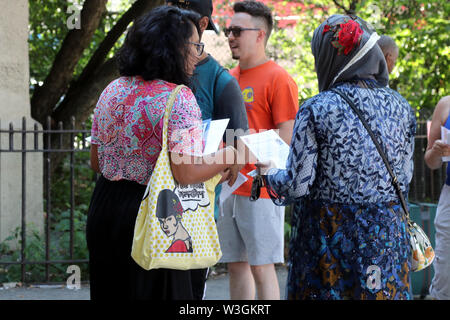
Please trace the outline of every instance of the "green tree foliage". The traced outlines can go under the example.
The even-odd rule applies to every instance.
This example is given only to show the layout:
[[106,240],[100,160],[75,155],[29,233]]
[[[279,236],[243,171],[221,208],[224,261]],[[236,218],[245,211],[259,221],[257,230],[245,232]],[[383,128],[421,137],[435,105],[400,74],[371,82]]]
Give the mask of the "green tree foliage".
[[441,97],[449,93],[449,62],[450,44],[449,40],[450,26],[448,18],[450,11],[450,3],[446,1],[427,1],[407,0],[397,1],[376,0],[372,1],[359,1],[355,7],[355,12],[374,26],[378,34],[385,34],[391,36],[396,42],[399,47],[399,57],[395,68],[390,80],[390,86],[404,96],[417,112],[416,116],[423,119],[428,118]]
[[68,31],[65,22],[67,18],[66,9],[67,11],[67,1],[63,0],[49,1],[51,2],[37,1],[29,1],[29,41],[28,39],[29,48],[30,80],[31,84],[30,89],[32,94],[35,83],[44,81],[53,63],[55,56],[59,49],[67,31]]
[[[33,118],[47,127],[47,116],[54,118],[51,125],[55,127],[57,122],[62,122],[66,128],[71,125],[71,118],[75,116],[76,122],[74,126],[78,127],[90,116],[100,94],[106,85],[119,76],[114,56],[115,51],[121,44],[127,28],[134,20],[154,7],[162,4],[164,0],[117,0],[113,1],[103,0],[30,0],[30,35],[29,40],[30,46],[31,86],[31,113]],[[75,21],[79,23],[72,27],[70,22]]]
[[[291,13],[298,16],[298,21],[293,29],[276,28],[269,42],[269,55],[277,61],[287,61],[286,67],[291,72],[298,84],[300,97],[302,101],[318,93],[316,76],[314,70],[314,60],[311,53],[310,44],[313,31],[325,18],[335,13],[353,12],[372,24],[379,34],[389,35],[396,41],[400,49],[399,59],[390,80],[390,86],[401,93],[423,117],[428,117],[438,100],[449,92],[449,70],[448,59],[450,51],[449,35],[450,31],[449,15],[450,11],[450,2],[443,0],[424,1],[420,0],[336,0],[332,1],[318,0],[293,1],[263,0],[270,7],[274,8],[274,14],[282,16],[283,6],[292,6],[292,3],[298,3],[298,8]],[[36,84],[42,84],[51,69],[57,54],[68,31],[66,24],[68,16],[67,7],[75,3],[81,9],[86,1],[78,0],[30,0],[30,62],[31,94]],[[112,10],[109,2],[97,29],[74,70],[72,85],[76,83],[93,54],[114,26],[129,8],[134,1],[123,0],[114,2],[119,5]],[[232,13],[232,0],[214,1],[215,9],[214,13]],[[107,55],[96,68],[98,73],[101,64],[107,58],[111,58],[123,39],[123,34],[111,47]],[[224,27],[226,19],[217,19],[219,23]],[[148,1],[156,4],[164,1]]]
[[[318,88],[316,76],[314,69],[314,59],[311,52],[310,43],[314,29],[329,16],[336,13],[354,13],[367,21],[374,27],[378,34],[385,34],[391,36],[396,42],[400,50],[396,67],[390,77],[390,87],[402,94],[417,111],[417,116],[421,118],[428,118],[440,98],[445,95],[449,94],[449,63],[450,45],[449,41],[450,27],[449,17],[450,11],[450,2],[443,0],[426,1],[418,0],[402,0],[398,1],[386,0],[340,0],[330,1],[320,0],[290,1],[262,0],[270,7],[279,9],[274,11],[274,15],[280,15],[280,2],[286,6],[290,5],[294,2],[299,4],[295,13],[298,20],[293,30],[276,27],[269,41],[268,52],[271,57],[278,61],[287,61],[287,69],[294,76],[299,88],[299,95],[301,102],[318,93]],[[221,2],[221,8],[232,4]]]
[[430,117],[435,106],[441,97],[449,94],[449,82],[450,78],[449,67],[450,41],[449,42],[450,26],[449,18],[450,10],[450,1],[431,1],[401,0],[394,3],[383,1],[373,1],[380,9],[381,15],[379,33],[383,33],[393,37],[400,48],[397,65],[390,84],[396,90],[404,96],[417,111],[417,116],[424,118]]
[[[29,41],[30,83],[30,93],[32,96],[36,84],[43,83],[53,65],[56,55],[60,49],[63,41],[69,31],[67,25],[67,21],[73,13],[67,9],[73,5],[81,9],[80,1],[69,0],[29,0]],[[78,77],[101,42],[117,21],[129,5],[127,0],[121,0],[117,9],[121,9],[120,11],[112,10],[110,6],[104,13],[99,25],[94,34],[89,45],[84,51],[74,71],[74,78]],[[109,57],[112,56],[123,41],[123,35],[111,50]]]

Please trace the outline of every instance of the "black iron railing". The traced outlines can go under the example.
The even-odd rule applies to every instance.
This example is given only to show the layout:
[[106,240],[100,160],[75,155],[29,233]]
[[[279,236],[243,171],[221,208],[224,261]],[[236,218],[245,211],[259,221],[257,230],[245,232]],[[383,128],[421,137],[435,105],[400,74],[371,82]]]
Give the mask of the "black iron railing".
[[[87,257],[80,259],[74,257],[74,214],[77,204],[76,198],[78,190],[74,187],[80,178],[75,174],[77,165],[76,154],[88,154],[90,145],[85,140],[90,134],[85,125],[80,129],[75,129],[75,122],[73,118],[69,128],[63,128],[61,123],[54,129],[39,129],[38,125],[34,124],[33,129],[27,129],[27,124],[24,117],[21,128],[14,128],[13,124],[9,124],[9,128],[0,130],[0,138],[8,135],[8,146],[0,145],[0,154],[21,153],[21,163],[15,164],[21,167],[21,187],[22,193],[21,197],[20,254],[20,258],[15,261],[3,261],[0,256],[0,266],[21,265],[20,277],[22,282],[26,282],[27,265],[45,265],[44,282],[51,282],[50,271],[50,266],[58,264],[86,264],[88,261]],[[27,243],[26,239],[27,225],[27,157],[28,153],[41,153],[44,160],[43,176],[44,192],[44,206],[45,218],[44,237],[45,255],[44,259],[33,261],[28,258],[26,254]],[[432,171],[427,168],[424,162],[423,157],[427,144],[426,121],[419,121],[415,143],[415,171],[410,187],[409,201],[437,203],[445,177],[445,168]],[[70,216],[68,251],[66,259],[54,259],[51,255],[50,242],[52,230],[52,218],[56,209],[51,205],[56,201],[53,195],[59,186],[55,186],[55,177],[58,173],[57,164],[61,162],[63,157],[68,165],[68,174],[69,186],[67,203]],[[21,147],[15,147],[14,141],[19,136],[21,140]],[[92,171],[91,176],[92,185],[95,184],[96,175]],[[33,135],[33,145],[28,146],[29,135]],[[51,128],[51,119],[48,119],[47,128]],[[85,156],[84,166],[88,167],[88,161]],[[89,203],[83,203],[86,209]],[[0,163],[0,170],[7,170],[2,168]],[[88,202],[85,197],[84,202]]]
[[[75,120],[72,119],[71,128],[65,129],[60,122],[56,129],[39,129],[38,124],[34,124],[33,129],[27,128],[26,118],[22,118],[22,128],[14,128],[13,124],[9,123],[9,129],[0,130],[0,135],[9,135],[8,146],[0,146],[0,154],[11,153],[21,153],[21,163],[16,164],[21,167],[21,197],[20,250],[20,261],[0,261],[0,266],[21,265],[21,281],[26,283],[26,265],[45,265],[45,282],[50,282],[50,274],[49,269],[51,265],[60,264],[81,264],[89,262],[87,258],[79,259],[74,259],[74,213],[76,205],[75,200],[75,165],[75,153],[89,153],[89,147],[86,139],[90,134],[85,125],[80,129],[75,129]],[[25,254],[27,245],[27,192],[27,157],[28,153],[41,153],[44,160],[43,176],[44,192],[44,206],[43,210],[45,219],[44,234],[45,244],[45,259],[38,261],[30,261]],[[58,260],[52,259],[50,251],[50,240],[52,229],[53,208],[52,183],[54,176],[59,174],[56,168],[61,161],[66,161],[68,156],[69,167],[69,199],[58,200],[67,202],[70,212],[70,219],[68,251],[68,259]],[[21,145],[18,149],[14,141],[18,135],[21,140]],[[27,145],[31,134],[33,138],[33,145]],[[51,118],[47,122],[47,128],[51,128]],[[7,168],[2,168],[0,162],[0,170],[7,170]],[[96,178],[93,173],[93,183]]]

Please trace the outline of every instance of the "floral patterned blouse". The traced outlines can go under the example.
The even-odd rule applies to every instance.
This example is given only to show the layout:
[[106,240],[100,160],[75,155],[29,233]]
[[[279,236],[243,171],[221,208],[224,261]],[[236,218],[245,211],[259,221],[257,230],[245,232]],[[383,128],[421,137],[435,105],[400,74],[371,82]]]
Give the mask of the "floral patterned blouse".
[[[109,84],[102,93],[95,108],[92,127],[91,143],[98,145],[99,168],[104,177],[113,181],[124,179],[147,185],[162,147],[163,118],[168,98],[177,85],[162,80],[146,81],[142,78],[138,77],[120,77]],[[201,135],[201,112],[191,90],[186,87],[181,89],[173,105],[168,126],[168,151],[177,153],[197,155],[201,153],[202,148]]]

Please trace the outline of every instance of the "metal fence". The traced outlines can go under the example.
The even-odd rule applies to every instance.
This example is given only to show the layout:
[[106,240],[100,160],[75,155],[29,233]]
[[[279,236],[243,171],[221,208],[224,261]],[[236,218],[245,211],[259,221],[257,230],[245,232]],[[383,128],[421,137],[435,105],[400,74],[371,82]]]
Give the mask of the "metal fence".
[[[20,258],[15,261],[4,261],[0,257],[0,266],[6,267],[13,265],[20,265],[20,278],[22,282],[26,282],[27,266],[40,265],[45,265],[44,282],[50,282],[50,267],[59,264],[84,264],[88,262],[87,256],[81,259],[74,259],[74,213],[76,209],[75,197],[78,190],[74,189],[77,179],[75,175],[76,161],[76,154],[89,153],[89,147],[85,138],[91,134],[84,124],[82,129],[75,129],[75,122],[73,118],[71,128],[64,128],[60,122],[56,129],[39,129],[38,124],[34,124],[33,129],[27,129],[26,119],[23,117],[22,128],[15,128],[11,122],[9,128],[0,130],[0,138],[7,134],[8,138],[8,146],[0,145],[0,155],[17,153],[21,154],[21,163],[16,164],[21,167],[21,182],[22,190],[20,236],[18,243],[20,247]],[[44,205],[43,211],[45,219],[44,226],[44,241],[45,258],[38,261],[30,261],[26,254],[28,236],[27,231],[27,210],[26,206],[27,200],[27,154],[38,153],[42,154],[44,161],[43,175]],[[68,161],[68,173],[68,197],[64,199],[58,199],[58,202],[65,202],[70,213],[68,230],[69,236],[66,255],[68,258],[56,260],[51,255],[51,233],[55,232],[52,225],[54,209],[52,206],[55,201],[52,193],[56,192],[52,188],[56,176],[61,174],[61,170],[55,170],[55,161]],[[18,136],[21,141],[21,145],[18,149],[15,140]],[[47,128],[51,128],[51,118],[47,122]],[[95,174],[92,174],[92,184],[95,184]],[[32,136],[33,144],[26,143],[30,141],[30,135]],[[0,163],[0,171],[8,168],[2,168]],[[39,279],[31,282],[41,282]],[[90,164],[84,163],[85,167]],[[62,236],[61,231],[58,236]]]
[[[36,123],[33,129],[27,129],[26,119],[23,119],[22,128],[15,128],[11,123],[8,129],[0,130],[0,138],[7,134],[9,142],[7,146],[0,145],[0,156],[11,153],[21,154],[21,163],[16,164],[22,168],[20,180],[22,189],[20,240],[20,255],[16,261],[6,261],[0,256],[0,266],[6,268],[12,265],[20,265],[20,276],[22,282],[27,282],[26,278],[27,268],[32,265],[45,265],[44,282],[51,282],[50,267],[59,264],[84,264],[88,262],[87,256],[80,259],[74,258],[74,213],[78,204],[74,199],[80,190],[76,188],[76,182],[81,178],[76,175],[76,167],[80,165],[76,160],[77,154],[85,154],[83,166],[88,167],[89,162],[86,158],[89,148],[85,138],[91,134],[84,125],[82,129],[75,129],[73,119],[71,128],[63,128],[61,123],[56,129],[40,129]],[[27,190],[26,185],[27,177],[26,170],[27,156],[31,153],[41,153],[44,159],[43,177],[44,189],[44,203],[45,221],[44,236],[45,258],[38,261],[30,261],[26,254],[27,242],[27,213],[26,202]],[[426,122],[419,121],[415,145],[415,169],[413,179],[410,186],[410,201],[425,202],[437,202],[445,177],[445,169],[432,171],[427,168],[423,160],[427,142],[426,127]],[[51,255],[50,245],[51,233],[55,232],[52,226],[55,208],[51,206],[56,201],[66,201],[68,205],[70,225],[66,231],[70,234],[67,245],[67,259],[54,259]],[[53,195],[55,188],[55,170],[52,166],[58,154],[64,154],[68,170],[68,199],[56,199]],[[18,136],[21,141],[21,147],[15,147],[14,141]],[[33,136],[34,145],[27,145],[29,135]],[[39,134],[44,140],[43,147],[39,147]],[[91,183],[95,184],[96,175],[92,172]],[[48,119],[47,128],[51,128],[51,120]],[[87,214],[87,207],[88,203],[84,203],[84,207]],[[6,169],[1,167],[0,161],[0,171]],[[84,202],[89,202],[85,198]],[[79,245],[83,246],[84,242]]]

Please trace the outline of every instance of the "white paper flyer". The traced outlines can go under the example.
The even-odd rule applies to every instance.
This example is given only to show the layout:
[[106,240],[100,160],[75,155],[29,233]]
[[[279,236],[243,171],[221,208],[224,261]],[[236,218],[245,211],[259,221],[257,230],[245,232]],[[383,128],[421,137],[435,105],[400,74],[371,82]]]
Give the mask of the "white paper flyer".
[[280,137],[274,130],[269,130],[263,132],[240,137],[250,150],[256,157],[260,162],[273,161],[277,169],[286,169],[286,164],[288,157],[290,148]]
[[244,175],[238,172],[238,176],[235,182],[231,187],[228,185],[228,181],[226,181],[221,184],[222,188],[221,190],[219,200],[220,198],[220,203],[222,203],[236,190],[249,179]]
[[228,117],[227,119],[213,120],[207,120],[203,121],[203,138],[205,142],[204,150],[203,151],[203,155],[211,154],[217,152],[230,119]]

